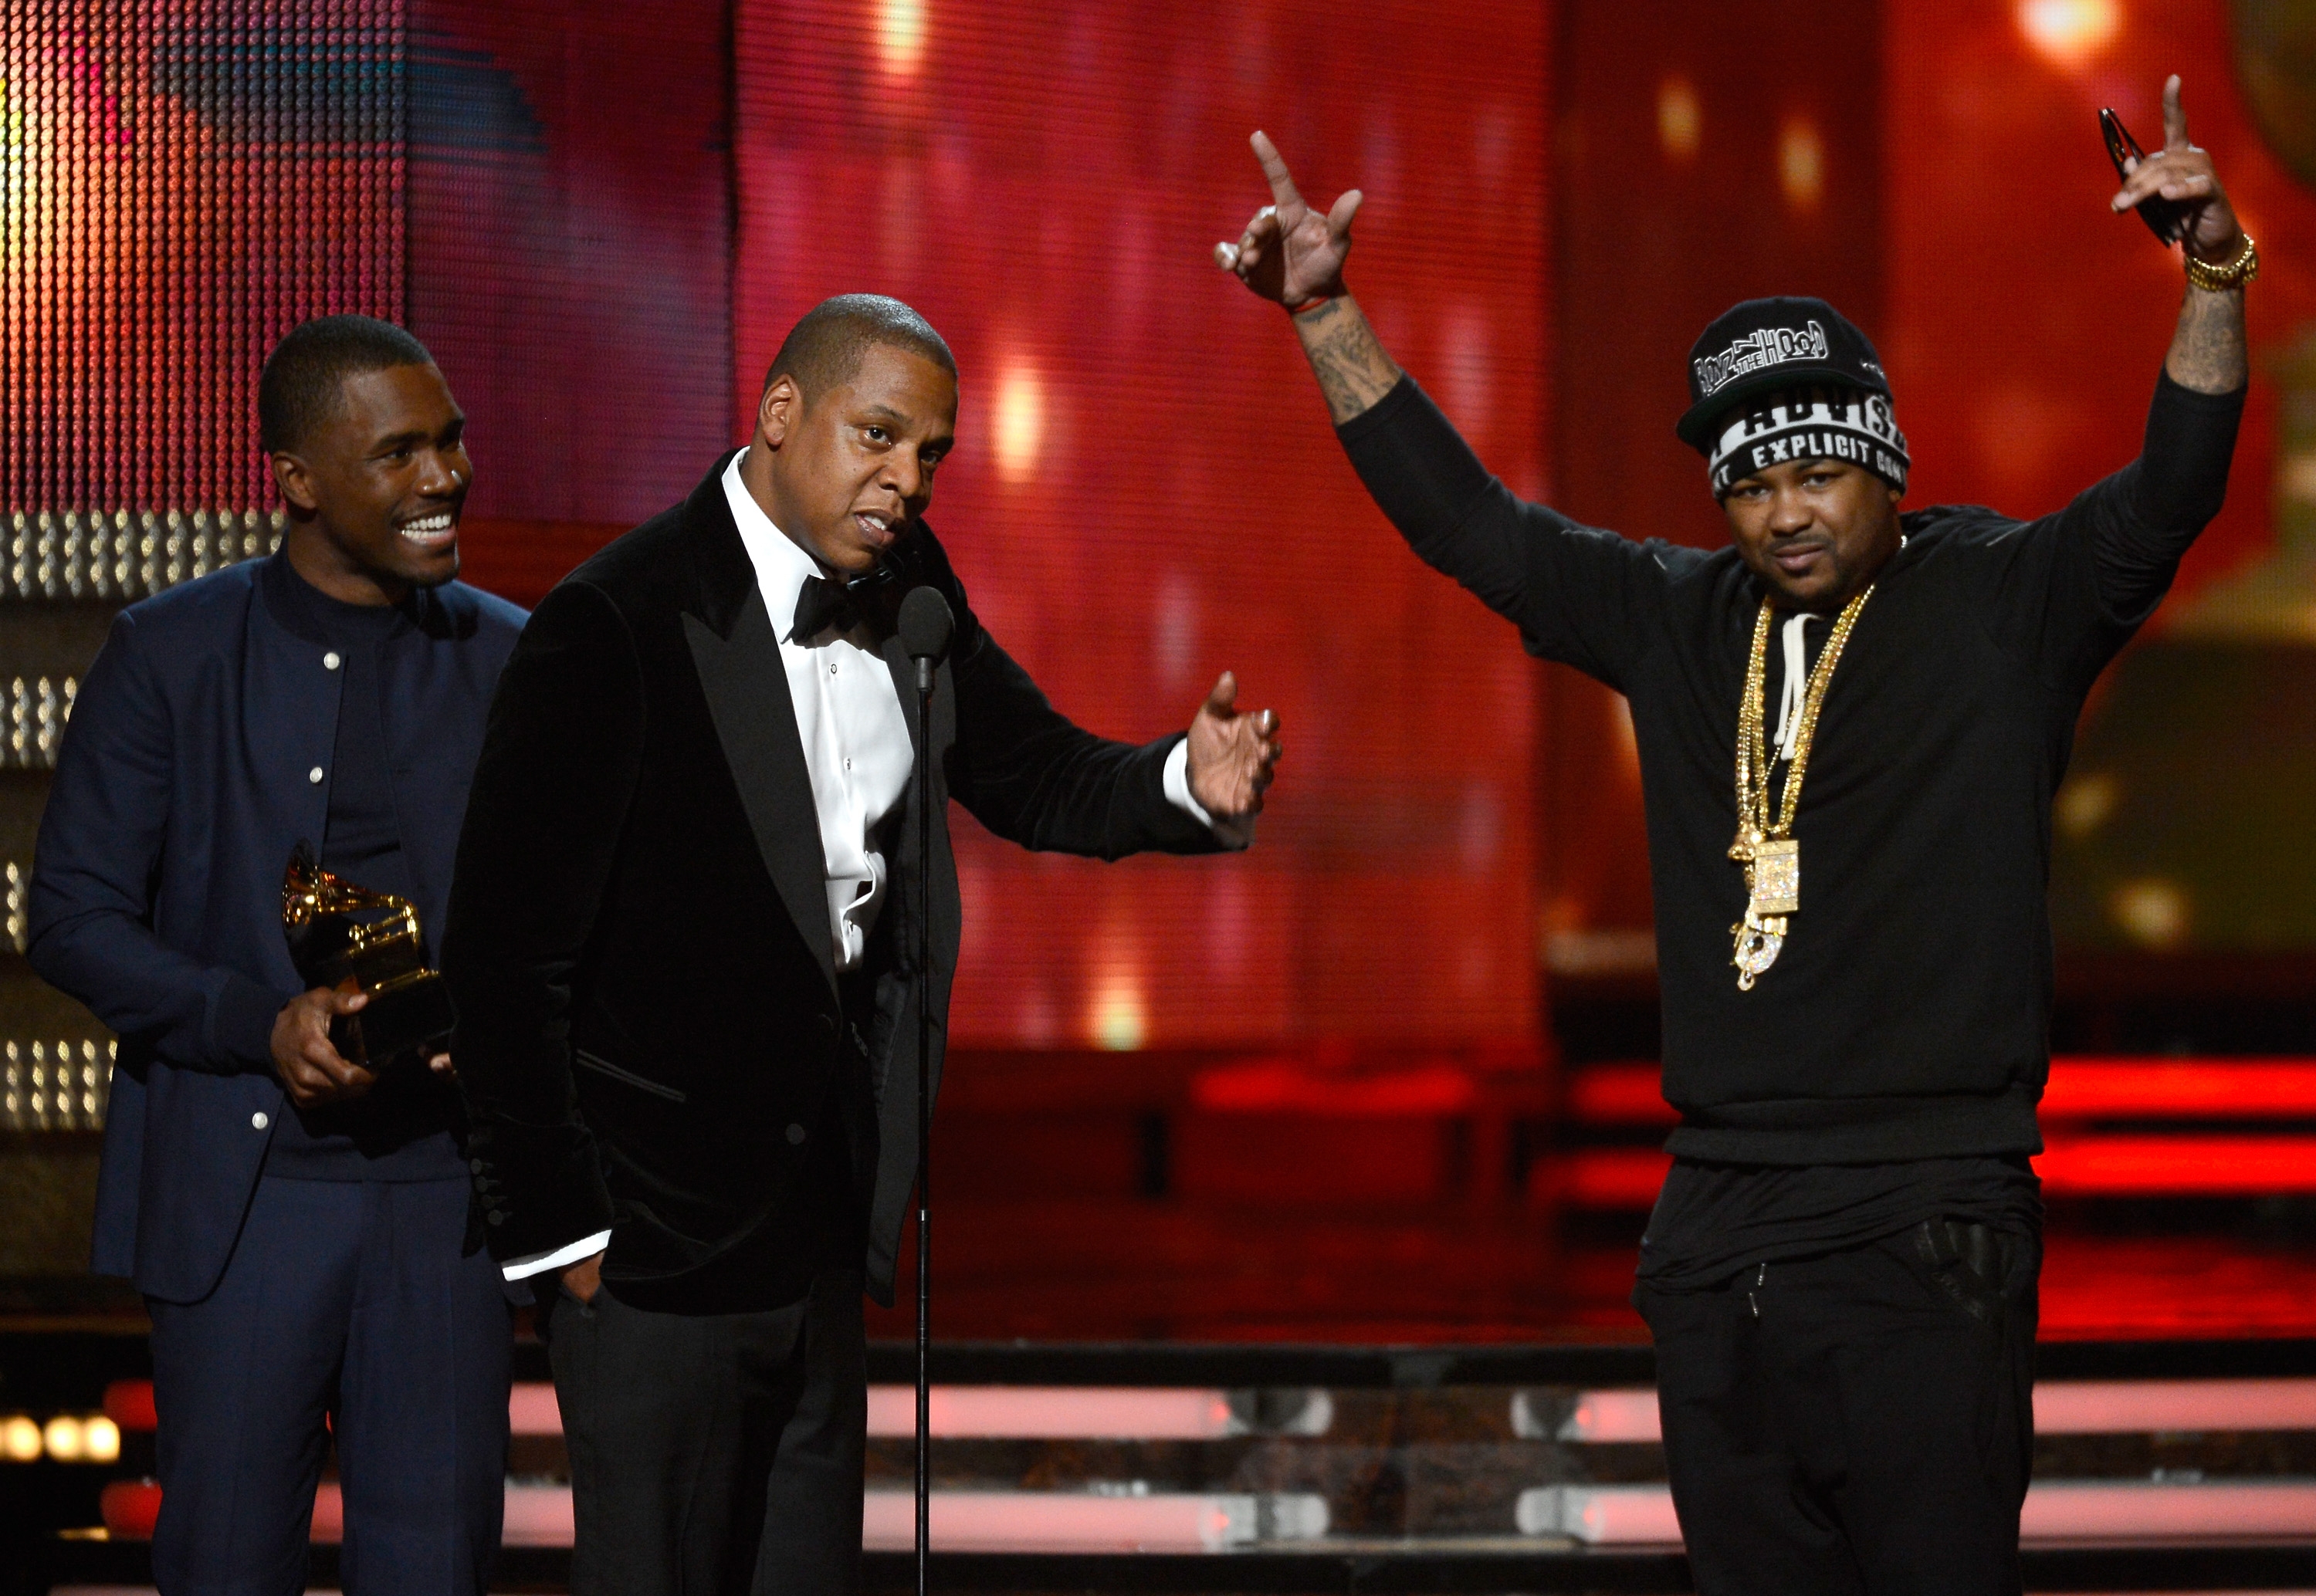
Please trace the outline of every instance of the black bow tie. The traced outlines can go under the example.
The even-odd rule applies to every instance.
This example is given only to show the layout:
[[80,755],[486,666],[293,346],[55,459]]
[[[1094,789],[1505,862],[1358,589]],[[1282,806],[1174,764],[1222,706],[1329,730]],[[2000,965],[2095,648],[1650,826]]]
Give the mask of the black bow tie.
[[848,582],[833,581],[815,574],[805,577],[795,607],[789,642],[802,643],[833,627],[838,633],[849,632],[873,612],[873,594],[882,582],[881,572],[874,572]]

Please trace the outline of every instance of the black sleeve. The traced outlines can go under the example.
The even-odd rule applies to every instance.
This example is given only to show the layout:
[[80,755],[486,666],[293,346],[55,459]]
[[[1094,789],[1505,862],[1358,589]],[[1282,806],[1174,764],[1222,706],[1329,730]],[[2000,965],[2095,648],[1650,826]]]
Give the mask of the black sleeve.
[[2131,477],[2130,512],[2105,524],[2095,554],[2099,595],[2109,613],[2133,625],[2144,621],[2167,591],[2181,556],[2222,508],[2247,390],[2208,395],[2187,388],[2160,374],[2149,413],[2140,458],[2125,474]]
[[1633,665],[1646,649],[1670,576],[1697,553],[1654,542],[1643,544],[1581,525],[1548,508],[1522,501],[1486,470],[1455,429],[1412,377],[1404,377],[1378,403],[1338,429],[1345,452],[1378,506],[1424,562],[1455,579],[1494,611],[1518,625],[1529,652],[1568,663],[1623,691]]
[[1078,726],[1055,708],[1028,673],[979,625],[950,579],[959,618],[955,669],[957,736],[946,769],[950,794],[993,833],[1027,848],[1115,859],[1145,849],[1185,854],[1221,851],[1228,845],[1165,797],[1162,772],[1180,732],[1140,746],[1103,739]]
[[2031,660],[2039,678],[2054,689],[2086,694],[2098,673],[2154,611],[2170,586],[2179,561],[2222,502],[2245,395],[2197,395],[2165,376],[2159,377],[2139,458],[2088,489],[2053,515],[1987,536],[1981,545],[1995,563],[1993,598],[1985,620],[1998,643]]
[[459,1015],[450,1047],[470,1115],[469,1156],[490,1224],[486,1236],[493,1255],[503,1261],[542,1254],[610,1227],[611,1210],[596,1142],[578,1112],[568,1038],[574,974],[596,922],[640,769],[645,717],[640,669],[625,620],[607,596],[585,584],[567,582],[552,590],[526,626],[499,680],[461,831],[443,942],[443,969]]

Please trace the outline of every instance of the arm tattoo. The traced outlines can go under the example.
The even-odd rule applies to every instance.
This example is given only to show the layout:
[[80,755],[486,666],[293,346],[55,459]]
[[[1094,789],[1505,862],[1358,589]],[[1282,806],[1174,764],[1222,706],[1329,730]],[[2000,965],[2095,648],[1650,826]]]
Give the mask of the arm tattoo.
[[2166,360],[2166,370],[2175,382],[2194,391],[2208,394],[2233,393],[2249,380],[2242,288],[2214,293],[2189,285]]
[[1372,407],[1392,389],[1403,374],[1385,350],[1356,303],[1342,296],[1295,322],[1295,326],[1335,423],[1340,426]]

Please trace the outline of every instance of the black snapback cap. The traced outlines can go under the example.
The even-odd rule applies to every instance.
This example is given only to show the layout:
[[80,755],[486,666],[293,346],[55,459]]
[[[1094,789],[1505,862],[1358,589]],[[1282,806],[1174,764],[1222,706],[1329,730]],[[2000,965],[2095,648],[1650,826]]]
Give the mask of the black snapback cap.
[[1675,426],[1681,440],[1702,452],[1710,452],[1715,421],[1755,395],[1806,386],[1857,389],[1889,395],[1890,386],[1875,348],[1864,332],[1823,300],[1813,297],[1784,297],[1744,301],[1716,318],[1697,339],[1689,354],[1690,406]]

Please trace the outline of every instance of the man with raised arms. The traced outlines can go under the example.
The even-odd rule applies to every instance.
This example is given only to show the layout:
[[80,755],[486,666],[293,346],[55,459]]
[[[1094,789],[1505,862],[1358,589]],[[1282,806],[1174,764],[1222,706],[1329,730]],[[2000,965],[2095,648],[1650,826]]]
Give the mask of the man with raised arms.
[[2175,77],[2165,89],[2166,147],[2132,168],[2113,208],[2163,199],[2185,205],[2186,294],[2136,458],[2054,513],[2025,523],[1978,507],[1899,510],[1909,463],[1886,377],[1867,338],[1821,300],[1757,299],[1726,312],[1693,348],[1681,437],[1702,452],[1732,544],[1711,552],[1590,528],[1508,492],[1383,348],[1342,280],[1358,191],[1323,212],[1305,204],[1269,139],[1253,136],[1274,198],[1216,260],[1289,314],[1355,469],[1417,553],[1516,624],[1531,652],[1575,666],[1628,696],[1639,747],[1653,875],[1673,1164],[1643,1239],[1635,1299],[1655,1338],[1671,1490],[1702,1592],[2018,1592],[2018,1533],[2032,1445],[2031,1368],[2041,1244],[2035,1109],[2048,1071],[2048,812],[2088,689],[2164,595],[2181,556],[2222,503],[2247,379],[2242,292],[2258,263],[2205,153],[2189,145]]

